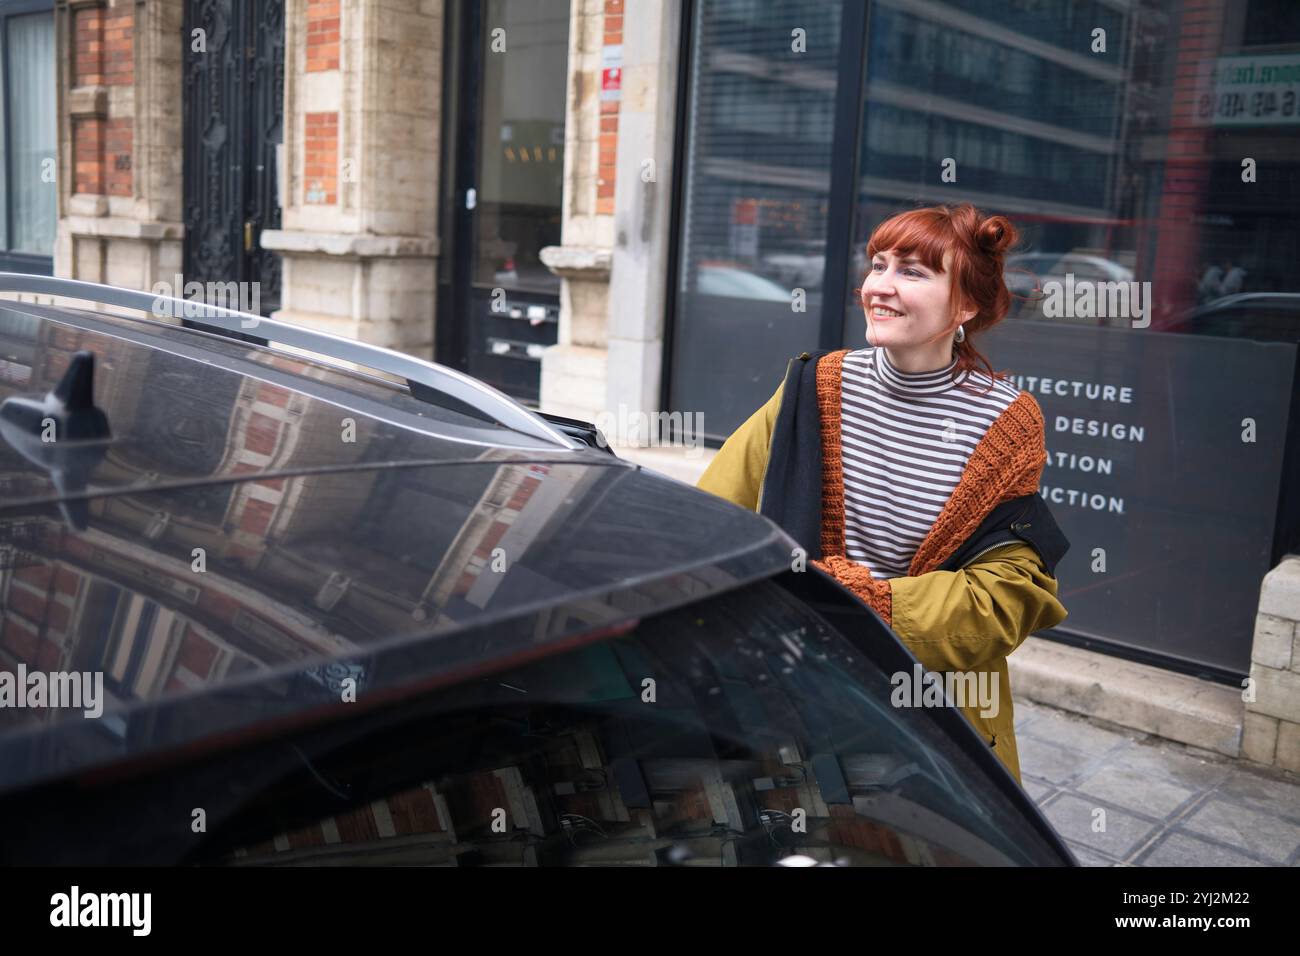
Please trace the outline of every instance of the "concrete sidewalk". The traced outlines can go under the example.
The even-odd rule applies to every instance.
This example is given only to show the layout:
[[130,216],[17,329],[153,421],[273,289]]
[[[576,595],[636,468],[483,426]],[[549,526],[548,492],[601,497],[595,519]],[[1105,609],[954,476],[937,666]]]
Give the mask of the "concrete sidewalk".
[[1017,738],[1024,787],[1074,851],[1081,864],[1095,866],[1300,866],[1300,777],[1039,704],[1017,698],[1015,705]]

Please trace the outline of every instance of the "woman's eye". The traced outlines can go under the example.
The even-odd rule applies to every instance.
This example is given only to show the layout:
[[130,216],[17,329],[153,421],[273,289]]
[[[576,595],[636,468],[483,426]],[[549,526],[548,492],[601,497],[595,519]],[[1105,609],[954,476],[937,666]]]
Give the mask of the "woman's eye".
[[[902,274],[919,277],[924,277],[924,273],[909,267],[900,270]],[[872,265],[873,272],[883,271],[885,267],[885,263],[881,262],[874,262]]]

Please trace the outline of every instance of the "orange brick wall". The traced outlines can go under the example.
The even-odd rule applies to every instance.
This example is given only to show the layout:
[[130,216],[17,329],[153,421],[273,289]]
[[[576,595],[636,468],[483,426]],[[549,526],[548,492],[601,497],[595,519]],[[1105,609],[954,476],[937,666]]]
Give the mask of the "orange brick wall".
[[104,120],[97,118],[87,118],[73,121],[74,192],[100,194],[105,192],[106,177],[103,164],[104,148]]
[[102,27],[103,65],[104,85],[134,85],[133,56],[133,4],[120,0],[116,8],[105,12]]
[[[597,213],[613,215],[616,173],[616,158],[619,110],[620,104],[618,100],[601,101],[600,108],[599,160],[597,187]],[[605,6],[603,43],[605,47],[622,45],[622,26],[623,0],[606,0]]]
[[133,17],[132,6],[124,1],[114,8],[81,8],[73,12],[74,75],[73,80],[74,86],[103,85],[131,85],[134,81],[133,58]]
[[[134,85],[133,5],[121,0],[116,7],[81,8],[73,12],[72,41],[73,86],[91,86]],[[131,118],[82,117],[74,120],[72,130],[75,192],[130,197],[133,187],[133,122]]]
[[305,114],[304,155],[304,202],[310,204],[334,204],[337,200],[338,138],[338,114],[334,112],[310,112]]
[[339,69],[339,0],[307,0],[307,11],[306,72],[312,72]]
[[84,8],[73,11],[74,60],[73,79],[74,86],[97,85],[103,83],[103,22],[105,11],[99,8]]

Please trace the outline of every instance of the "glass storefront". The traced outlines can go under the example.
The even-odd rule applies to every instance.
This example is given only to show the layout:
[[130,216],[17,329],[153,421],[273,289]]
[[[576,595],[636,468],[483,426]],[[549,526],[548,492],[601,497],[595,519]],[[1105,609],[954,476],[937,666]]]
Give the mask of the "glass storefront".
[[[1048,458],[1041,489],[1074,546],[1059,568],[1070,636],[1225,681],[1246,672],[1260,579],[1282,554],[1298,546],[1296,344],[1300,337],[1300,4],[1263,0],[1211,6],[1191,0],[873,0],[862,23],[840,3],[753,4],[730,0],[693,2],[668,407],[701,413],[716,446],[773,393],[788,359],[804,349],[865,347],[865,317],[852,291],[865,276],[865,240],[882,219],[914,206],[968,201],[1014,220],[1023,240],[1008,261],[1008,285],[1017,298],[1009,319],[975,344],[1038,400],[1046,419]],[[847,95],[857,106],[847,124],[835,110]],[[859,31],[860,42],[841,42],[845,29]],[[726,269],[726,290],[707,280]],[[806,53],[791,47],[805,29]]]
[[[816,342],[821,315],[828,226],[841,2],[778,4],[741,0],[693,4],[691,66],[688,80],[680,263],[675,292],[677,318],[672,349],[672,408],[703,409],[710,433],[725,436],[773,392],[788,357]],[[800,41],[792,30],[803,29],[804,53],[786,55]],[[791,302],[794,287],[802,289],[801,301]]]
[[541,249],[562,243],[566,100],[569,60],[570,0],[488,0],[484,3],[448,4],[446,22],[442,230],[444,254],[440,258],[438,314],[463,317],[455,322],[439,322],[435,354],[439,361],[460,368],[527,404],[538,403],[542,352],[557,342],[561,279],[541,262]]
[[479,137],[480,166],[475,204],[478,211],[473,276],[474,284],[514,291],[528,290],[559,295],[560,279],[539,260],[540,249],[560,242],[560,213],[563,179],[565,100],[569,6],[568,0],[533,0],[523,3],[488,0],[485,10],[485,32]]
[[0,268],[16,271],[50,273],[55,235],[56,199],[54,172],[56,154],[55,101],[54,19],[49,2],[0,3]]

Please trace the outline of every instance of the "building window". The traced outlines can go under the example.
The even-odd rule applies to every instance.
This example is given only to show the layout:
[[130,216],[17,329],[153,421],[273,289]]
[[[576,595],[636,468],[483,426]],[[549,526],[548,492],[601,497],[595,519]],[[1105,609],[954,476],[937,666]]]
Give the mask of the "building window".
[[[476,208],[477,235],[474,249],[473,282],[480,287],[558,295],[561,280],[540,261],[540,249],[560,243],[564,148],[565,97],[569,23],[569,0],[530,0],[525,3],[490,0],[485,6],[486,51],[483,60]],[[508,56],[494,51],[494,30],[512,38]]]
[[56,117],[54,37],[53,14],[49,2],[0,3],[0,160],[0,266],[9,271],[51,273],[56,219]]
[[677,273],[674,280],[675,311],[670,407],[704,411],[705,431],[713,438],[724,437],[774,391],[789,356],[816,345],[821,318],[842,3],[818,0],[773,4],[726,0],[699,0],[692,8],[685,142],[686,160]]

